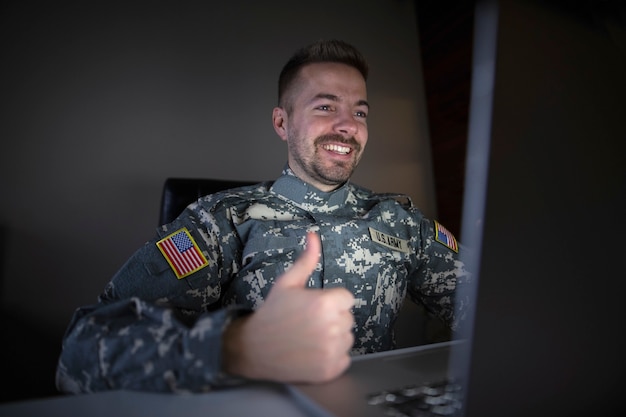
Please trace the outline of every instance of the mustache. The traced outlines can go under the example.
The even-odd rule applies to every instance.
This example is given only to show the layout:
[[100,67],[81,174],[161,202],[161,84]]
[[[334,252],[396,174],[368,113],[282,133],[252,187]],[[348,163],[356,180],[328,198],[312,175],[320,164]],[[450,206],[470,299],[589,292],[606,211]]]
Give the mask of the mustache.
[[315,145],[317,146],[322,145],[328,143],[340,143],[351,147],[356,151],[360,151],[361,147],[359,143],[353,137],[345,138],[341,135],[335,134],[324,135],[320,136],[315,139]]

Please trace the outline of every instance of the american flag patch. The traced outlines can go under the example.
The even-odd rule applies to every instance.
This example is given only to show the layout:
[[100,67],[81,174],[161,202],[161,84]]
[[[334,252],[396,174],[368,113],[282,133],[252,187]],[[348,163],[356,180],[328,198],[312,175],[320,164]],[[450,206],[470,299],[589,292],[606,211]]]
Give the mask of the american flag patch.
[[453,234],[446,229],[446,228],[436,221],[434,221],[435,227],[435,240],[440,243],[452,250],[458,253],[458,244]]
[[208,265],[208,262],[193,239],[187,228],[182,228],[173,233],[161,240],[157,242],[157,246],[162,253],[179,280],[199,270]]

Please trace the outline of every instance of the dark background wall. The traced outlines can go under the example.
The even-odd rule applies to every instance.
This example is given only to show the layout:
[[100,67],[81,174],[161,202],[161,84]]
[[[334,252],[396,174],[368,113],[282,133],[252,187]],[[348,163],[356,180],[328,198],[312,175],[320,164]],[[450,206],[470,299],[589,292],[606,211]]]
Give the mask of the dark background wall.
[[439,220],[453,233],[461,239],[461,215],[464,186],[465,163],[471,82],[472,46],[473,34],[474,2],[445,2],[430,0],[416,2],[417,15],[427,108],[427,113],[432,151],[435,189]]

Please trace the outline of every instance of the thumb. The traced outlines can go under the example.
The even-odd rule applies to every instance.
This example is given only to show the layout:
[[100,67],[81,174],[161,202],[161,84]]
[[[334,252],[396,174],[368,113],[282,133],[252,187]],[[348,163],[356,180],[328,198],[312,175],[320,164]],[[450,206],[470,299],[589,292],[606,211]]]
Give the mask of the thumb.
[[319,236],[315,233],[311,232],[307,234],[307,241],[305,251],[301,254],[293,265],[282,275],[277,279],[274,287],[285,288],[300,288],[304,287],[315,268],[319,259],[321,251],[321,242]]

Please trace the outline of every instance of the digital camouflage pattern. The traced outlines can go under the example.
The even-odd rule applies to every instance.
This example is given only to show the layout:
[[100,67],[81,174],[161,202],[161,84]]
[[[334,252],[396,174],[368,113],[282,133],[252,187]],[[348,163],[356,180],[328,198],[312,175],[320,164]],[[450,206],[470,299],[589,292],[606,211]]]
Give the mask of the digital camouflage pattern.
[[[424,217],[406,196],[374,193],[349,183],[331,193],[322,192],[301,181],[287,168],[278,180],[210,195],[189,206],[175,221],[158,229],[158,236],[137,251],[107,285],[97,304],[77,309],[67,331],[57,371],[57,386],[64,392],[90,392],[108,389],[132,389],[162,391],[203,391],[239,381],[220,372],[221,332],[230,321],[259,307],[271,289],[274,280],[293,264],[303,250],[307,233],[313,231],[321,236],[323,254],[307,286],[313,288],[345,287],[355,295],[355,342],[352,353],[361,354],[391,349],[394,345],[393,325],[406,295],[455,329],[467,310],[468,300],[454,300],[455,289],[469,281],[470,276],[455,251],[435,240],[434,222]],[[208,262],[207,266],[179,280],[155,243],[182,228],[187,228]]]

